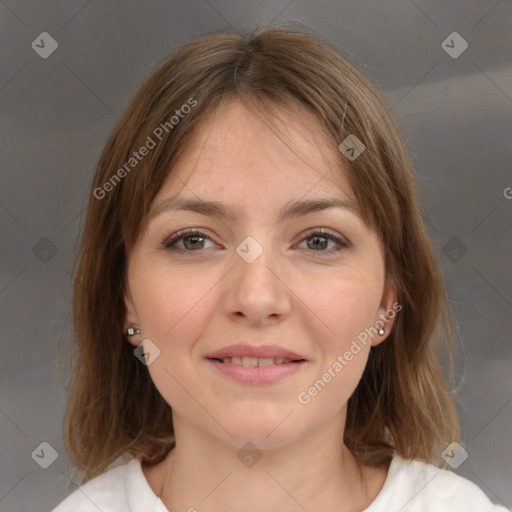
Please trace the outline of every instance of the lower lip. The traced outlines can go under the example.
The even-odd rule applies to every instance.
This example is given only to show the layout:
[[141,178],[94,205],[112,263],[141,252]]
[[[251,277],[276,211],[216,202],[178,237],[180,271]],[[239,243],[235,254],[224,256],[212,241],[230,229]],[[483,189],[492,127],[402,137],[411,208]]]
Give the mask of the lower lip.
[[264,366],[246,366],[227,363],[223,363],[219,361],[211,359],[207,359],[212,365],[225,375],[237,381],[252,384],[263,384],[272,383],[280,380],[297,372],[302,368],[306,361],[290,363],[284,363],[276,365]]

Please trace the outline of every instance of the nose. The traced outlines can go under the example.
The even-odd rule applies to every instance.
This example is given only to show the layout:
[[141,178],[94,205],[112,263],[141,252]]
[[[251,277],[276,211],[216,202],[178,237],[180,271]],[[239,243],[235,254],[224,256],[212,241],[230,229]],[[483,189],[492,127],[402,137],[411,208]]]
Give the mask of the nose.
[[291,312],[291,292],[289,286],[289,278],[283,264],[279,264],[278,258],[273,254],[271,248],[266,248],[260,252],[263,247],[257,251],[257,257],[253,260],[254,254],[246,258],[244,248],[254,252],[254,240],[248,245],[241,244],[233,257],[233,266],[226,280],[226,294],[224,303],[226,314],[236,320],[255,325],[261,325],[279,322]]

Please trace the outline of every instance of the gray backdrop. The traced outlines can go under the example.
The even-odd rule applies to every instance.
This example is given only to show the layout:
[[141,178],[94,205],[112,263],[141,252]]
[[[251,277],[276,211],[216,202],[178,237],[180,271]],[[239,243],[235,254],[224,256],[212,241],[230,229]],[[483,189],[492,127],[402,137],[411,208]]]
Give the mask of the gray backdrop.
[[[2,242],[0,282],[1,376],[0,399],[0,511],[48,511],[75,489],[67,477],[70,467],[60,439],[66,395],[57,374],[56,349],[59,338],[69,348],[70,330],[70,273],[94,167],[110,130],[136,88],[168,51],[205,31],[230,25],[251,30],[262,24],[292,21],[304,24],[343,46],[380,87],[404,130],[412,152],[431,231],[444,269],[445,283],[459,327],[457,369],[465,378],[458,405],[468,457],[455,471],[475,482],[496,502],[512,506],[510,421],[512,417],[512,382],[510,378],[512,314],[511,231],[512,206],[511,141],[512,127],[511,0],[430,0],[342,1],[280,0],[248,1],[237,5],[228,0],[160,1],[6,1],[0,2],[0,67],[1,163],[0,218]],[[464,455],[456,446],[456,457]]]

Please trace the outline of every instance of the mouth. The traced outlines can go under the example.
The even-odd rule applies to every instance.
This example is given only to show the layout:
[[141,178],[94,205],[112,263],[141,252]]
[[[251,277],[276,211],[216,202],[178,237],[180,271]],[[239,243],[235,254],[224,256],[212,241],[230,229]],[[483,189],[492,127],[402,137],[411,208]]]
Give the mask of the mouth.
[[307,365],[308,361],[300,355],[276,345],[257,346],[248,344],[230,345],[207,355],[205,359],[209,362],[216,372],[229,380],[247,385],[256,385],[271,384],[285,379],[298,372]]
[[305,359],[293,361],[280,358],[257,358],[234,357],[230,358],[222,358],[232,362],[227,362],[214,358],[207,358],[206,361],[213,367],[216,372],[226,378],[231,382],[241,383],[245,385],[250,385],[255,386],[275,383],[279,381],[284,381],[303,369],[307,363]]
[[291,359],[280,357],[261,357],[263,358],[244,356],[241,357],[237,356],[232,357],[214,358],[207,358],[207,359],[218,362],[222,364],[227,364],[248,367],[266,367],[278,365],[289,364],[304,362],[306,359]]

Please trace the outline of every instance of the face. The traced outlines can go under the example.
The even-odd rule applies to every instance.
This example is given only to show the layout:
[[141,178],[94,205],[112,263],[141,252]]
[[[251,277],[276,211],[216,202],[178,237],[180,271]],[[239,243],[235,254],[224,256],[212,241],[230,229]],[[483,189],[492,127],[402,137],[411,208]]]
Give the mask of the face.
[[[239,448],[249,440],[262,449],[288,444],[331,424],[343,429],[347,401],[360,380],[371,346],[383,341],[391,329],[392,320],[386,322],[384,335],[374,334],[396,299],[395,288],[386,280],[384,254],[378,235],[367,227],[358,214],[354,197],[338,158],[337,148],[311,113],[289,109],[270,125],[250,108],[235,100],[219,108],[208,120],[203,121],[192,142],[186,146],[154,199],[147,229],[127,254],[126,325],[140,328],[146,351],[158,356],[146,367],[158,390],[172,408],[177,438],[182,424]],[[177,205],[171,198],[198,202],[202,205]],[[330,200],[338,201],[336,206],[325,207]],[[137,346],[142,339],[129,338]]]

